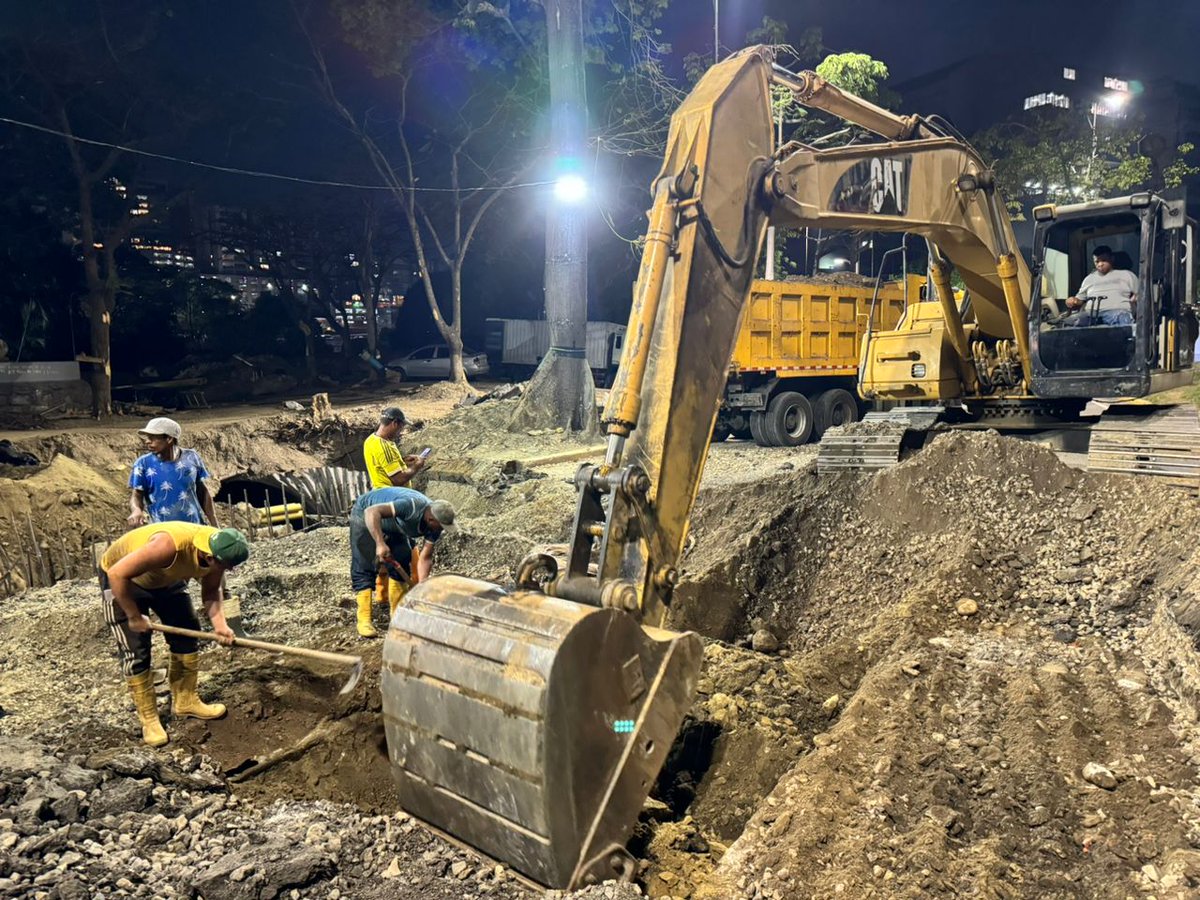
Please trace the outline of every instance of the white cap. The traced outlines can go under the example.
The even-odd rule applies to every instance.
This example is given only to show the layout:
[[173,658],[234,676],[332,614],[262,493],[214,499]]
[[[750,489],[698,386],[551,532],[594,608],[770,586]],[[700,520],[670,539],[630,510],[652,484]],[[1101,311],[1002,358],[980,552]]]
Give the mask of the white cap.
[[181,426],[174,420],[166,417],[157,417],[150,420],[144,428],[139,430],[139,434],[171,437],[177,441],[180,439],[182,432]]

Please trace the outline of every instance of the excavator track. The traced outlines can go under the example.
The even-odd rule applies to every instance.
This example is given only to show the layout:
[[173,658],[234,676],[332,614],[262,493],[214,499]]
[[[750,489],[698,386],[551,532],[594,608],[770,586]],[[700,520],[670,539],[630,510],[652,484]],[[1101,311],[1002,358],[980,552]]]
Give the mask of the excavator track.
[[1105,411],[1097,425],[1091,429],[1087,464],[1090,471],[1154,477],[1166,484],[1182,488],[1194,495],[1200,494],[1200,417],[1193,406],[1154,406],[1139,404],[1115,404]]
[[921,446],[927,433],[945,410],[940,407],[909,408],[867,413],[861,422],[848,426],[829,429],[818,446],[817,470],[821,475],[843,471],[872,471],[893,466],[898,463],[904,450]]

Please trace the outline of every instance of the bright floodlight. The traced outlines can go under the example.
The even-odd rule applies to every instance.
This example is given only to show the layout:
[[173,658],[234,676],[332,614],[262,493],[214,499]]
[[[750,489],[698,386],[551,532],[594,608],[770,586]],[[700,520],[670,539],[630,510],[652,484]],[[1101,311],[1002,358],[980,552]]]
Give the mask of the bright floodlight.
[[577,204],[586,199],[588,192],[588,184],[582,176],[575,174],[565,174],[558,177],[554,186],[554,192],[556,199],[560,202],[568,204]]
[[1119,92],[1115,92],[1105,97],[1105,103],[1108,108],[1114,111],[1119,111],[1125,106],[1129,98],[1128,93]]

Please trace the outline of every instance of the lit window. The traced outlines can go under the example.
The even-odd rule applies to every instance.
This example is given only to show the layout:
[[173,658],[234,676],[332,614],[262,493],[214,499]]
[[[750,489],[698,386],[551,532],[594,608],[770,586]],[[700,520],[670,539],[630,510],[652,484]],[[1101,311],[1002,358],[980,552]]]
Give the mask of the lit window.
[[1127,92],[1129,88],[1128,82],[1117,78],[1106,76],[1104,79],[1104,86],[1106,89],[1123,92]]
[[1028,110],[1044,106],[1051,106],[1066,109],[1070,109],[1070,99],[1065,95],[1052,92],[1046,92],[1025,98],[1024,105],[1024,109]]
[[1063,77],[1065,80],[1069,80],[1073,81],[1076,80],[1076,71],[1074,68],[1064,67],[1063,72]]

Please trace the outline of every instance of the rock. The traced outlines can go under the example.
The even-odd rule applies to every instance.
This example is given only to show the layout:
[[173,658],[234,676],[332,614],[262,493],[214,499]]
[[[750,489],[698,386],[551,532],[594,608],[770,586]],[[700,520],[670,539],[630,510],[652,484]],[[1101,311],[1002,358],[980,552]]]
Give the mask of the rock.
[[41,771],[52,770],[57,764],[57,760],[46,754],[41,746],[18,738],[8,737],[0,737],[0,772],[6,781],[17,781],[35,775]]
[[146,807],[150,799],[153,786],[149,781],[138,781],[131,778],[118,778],[101,787],[99,796],[92,800],[89,811],[89,819],[107,815],[117,815],[128,812],[138,812]]
[[835,714],[840,706],[842,701],[840,694],[834,694],[827,698],[822,704],[822,709],[831,716]]
[[833,738],[827,733],[818,733],[813,736],[812,740],[814,747],[821,748],[832,746]]
[[386,869],[382,872],[380,877],[387,879],[392,879],[398,877],[401,871],[399,863],[398,857],[394,856]]
[[1074,584],[1086,582],[1091,580],[1091,574],[1088,568],[1083,566],[1065,567],[1058,570],[1053,574],[1054,579],[1062,584]]
[[772,632],[764,628],[755,631],[751,639],[751,646],[754,651],[762,653],[773,653],[778,651],[780,645],[778,640]]
[[157,756],[150,751],[139,748],[118,748],[93,754],[87,760],[87,767],[94,769],[106,769],[120,775],[133,778],[159,779],[160,762]]
[[68,791],[81,791],[87,794],[102,782],[102,773],[82,767],[73,763],[66,763],[60,765],[54,772],[55,781]]
[[14,813],[17,822],[28,825],[50,820],[54,817],[50,803],[45,797],[35,797],[19,802]]
[[977,602],[971,598],[962,598],[956,604],[955,610],[958,615],[966,617],[975,615],[979,612]]
[[958,813],[954,810],[947,806],[941,805],[935,805],[927,809],[925,814],[941,827],[947,830],[951,830],[958,820]]
[[138,838],[140,843],[149,847],[164,844],[174,835],[174,830],[165,816],[155,815],[143,828]]
[[52,803],[51,807],[54,817],[65,824],[75,823],[81,821],[81,804],[79,796],[72,792]]
[[467,863],[460,860],[451,864],[450,868],[450,872],[455,878],[462,879],[466,878],[469,873],[469,867]]
[[1200,850],[1188,849],[1176,849],[1169,852],[1165,855],[1162,869],[1165,874],[1200,881]]
[[1026,822],[1030,827],[1039,827],[1050,821],[1051,815],[1048,809],[1044,806],[1038,805],[1032,809],[1027,817]]
[[[194,882],[196,891],[207,900],[259,900],[277,896],[286,889],[308,885],[314,881],[328,876],[336,870],[333,860],[323,853],[309,848],[298,849],[296,845],[284,839],[276,838],[263,844],[225,855],[202,871]],[[231,880],[234,872],[253,868],[254,874],[245,876],[243,881]]]
[[1071,643],[1075,641],[1078,636],[1075,630],[1069,626],[1064,624],[1057,625],[1053,632],[1053,636],[1054,640],[1063,643]]
[[1090,518],[1096,511],[1098,507],[1095,503],[1085,500],[1080,500],[1073,505],[1069,512],[1070,517],[1076,521],[1080,522],[1085,521]]
[[62,900],[89,900],[92,896],[92,892],[80,879],[73,877],[69,877],[60,881],[56,886],[58,897]]
[[1118,783],[1113,773],[1107,768],[1095,762],[1089,762],[1083,767],[1082,774],[1083,778],[1090,783],[1107,790],[1112,790],[1116,788]]
[[643,803],[642,812],[650,821],[655,821],[660,822],[669,820],[674,814],[670,807],[665,803],[652,797],[647,797]]

